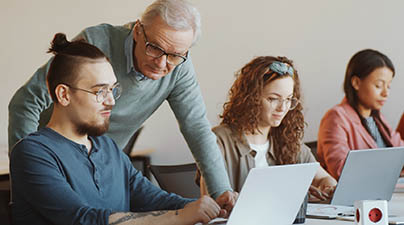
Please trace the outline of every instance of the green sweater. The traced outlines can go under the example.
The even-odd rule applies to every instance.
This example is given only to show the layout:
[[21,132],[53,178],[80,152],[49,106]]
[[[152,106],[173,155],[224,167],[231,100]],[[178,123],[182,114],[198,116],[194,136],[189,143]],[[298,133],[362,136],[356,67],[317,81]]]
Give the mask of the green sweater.
[[[76,38],[84,38],[87,42],[96,46],[102,50],[110,60],[118,81],[122,85],[123,91],[121,97],[117,100],[112,112],[109,130],[106,134],[116,142],[120,148],[124,147],[132,135],[153,113],[163,102],[167,100],[178,121],[180,129],[194,157],[206,180],[209,192],[214,198],[227,190],[231,190],[221,153],[216,143],[216,137],[211,131],[211,126],[206,117],[206,110],[190,56],[186,62],[178,66],[169,74],[158,80],[147,79],[139,72],[135,70],[133,60],[133,50],[134,42],[132,34],[133,23],[122,26],[114,26],[107,24],[102,24],[84,29]],[[46,125],[49,120],[52,109],[52,102],[46,86],[46,75],[52,58],[45,65],[38,69],[35,73],[15,94],[9,103],[9,125],[8,129],[9,143],[9,151],[18,140]]]

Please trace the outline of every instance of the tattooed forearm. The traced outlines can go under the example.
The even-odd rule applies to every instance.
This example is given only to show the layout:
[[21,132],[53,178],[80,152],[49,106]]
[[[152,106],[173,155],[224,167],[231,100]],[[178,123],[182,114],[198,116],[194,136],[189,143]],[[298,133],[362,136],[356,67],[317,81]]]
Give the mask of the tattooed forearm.
[[151,211],[153,212],[148,212],[150,215],[155,216],[159,216],[167,213],[169,211]]
[[148,216],[152,216],[156,217],[167,213],[169,211],[150,211],[152,212],[135,213],[131,213],[127,214],[113,222],[109,223],[111,225],[116,225],[121,224],[130,220],[135,219],[136,219]]

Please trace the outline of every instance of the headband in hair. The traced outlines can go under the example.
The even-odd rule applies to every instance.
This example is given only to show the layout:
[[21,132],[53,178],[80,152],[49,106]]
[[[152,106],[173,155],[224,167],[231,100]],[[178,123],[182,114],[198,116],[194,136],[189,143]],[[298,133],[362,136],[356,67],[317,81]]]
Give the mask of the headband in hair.
[[288,74],[289,75],[293,78],[294,74],[294,70],[293,67],[286,63],[281,62],[277,61],[275,61],[271,63],[269,67],[270,70],[280,75],[284,75]]

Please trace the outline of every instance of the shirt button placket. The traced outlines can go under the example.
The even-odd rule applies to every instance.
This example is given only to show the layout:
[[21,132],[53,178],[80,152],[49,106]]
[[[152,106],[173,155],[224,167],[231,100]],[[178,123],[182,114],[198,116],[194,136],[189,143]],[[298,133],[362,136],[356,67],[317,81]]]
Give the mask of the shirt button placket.
[[100,191],[99,178],[100,178],[99,171],[97,168],[96,164],[93,160],[95,153],[96,152],[91,152],[93,153],[89,155],[89,159],[93,167],[94,172],[93,176],[94,182],[98,190]]

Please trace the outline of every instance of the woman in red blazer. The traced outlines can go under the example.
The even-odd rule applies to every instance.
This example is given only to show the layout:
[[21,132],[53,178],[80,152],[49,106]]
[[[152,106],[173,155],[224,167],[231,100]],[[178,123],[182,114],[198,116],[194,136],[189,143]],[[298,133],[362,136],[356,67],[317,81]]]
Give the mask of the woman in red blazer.
[[395,69],[390,59],[382,53],[370,49],[366,49],[355,54],[350,60],[348,64],[345,76],[344,87],[345,97],[342,102],[329,110],[324,116],[321,121],[318,135],[318,159],[321,164],[334,178],[338,179],[340,175],[347,155],[350,150],[368,149],[375,148],[399,146],[404,146],[404,142],[396,131],[393,131],[381,113],[380,110],[389,96],[390,85],[395,74]]

